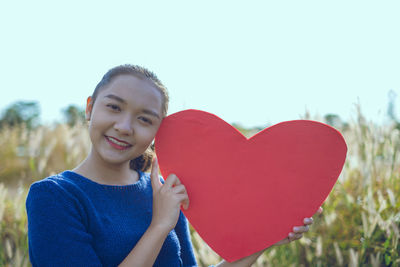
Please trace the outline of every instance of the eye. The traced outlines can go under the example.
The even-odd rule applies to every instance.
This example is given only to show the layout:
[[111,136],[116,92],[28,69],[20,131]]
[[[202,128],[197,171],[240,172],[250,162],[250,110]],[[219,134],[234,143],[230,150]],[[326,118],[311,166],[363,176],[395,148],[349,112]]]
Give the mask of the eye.
[[121,109],[118,105],[112,104],[107,104],[106,106],[113,110],[114,111],[121,111]]
[[141,117],[143,116],[139,117],[139,121],[140,120],[147,124],[152,125],[152,121],[149,119],[145,117]]

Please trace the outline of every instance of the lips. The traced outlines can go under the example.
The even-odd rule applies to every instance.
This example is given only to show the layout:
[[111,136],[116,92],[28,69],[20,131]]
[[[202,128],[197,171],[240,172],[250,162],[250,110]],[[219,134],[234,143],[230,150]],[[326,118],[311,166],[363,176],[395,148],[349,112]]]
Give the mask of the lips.
[[105,136],[106,139],[111,146],[115,148],[120,150],[124,150],[129,148],[133,146],[132,145],[124,141],[118,139],[114,137],[109,136]]

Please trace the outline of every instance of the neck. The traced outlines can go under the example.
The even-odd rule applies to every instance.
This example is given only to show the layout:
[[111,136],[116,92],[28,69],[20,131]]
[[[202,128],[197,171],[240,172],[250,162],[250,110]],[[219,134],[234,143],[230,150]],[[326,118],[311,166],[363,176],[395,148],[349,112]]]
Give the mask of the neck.
[[95,152],[94,154],[92,150],[85,160],[75,168],[72,170],[75,172],[86,177],[87,178],[101,184],[112,185],[125,185],[132,184],[138,181],[139,177],[138,173],[129,167],[129,162],[122,164],[113,164],[107,163],[100,159],[96,159]]

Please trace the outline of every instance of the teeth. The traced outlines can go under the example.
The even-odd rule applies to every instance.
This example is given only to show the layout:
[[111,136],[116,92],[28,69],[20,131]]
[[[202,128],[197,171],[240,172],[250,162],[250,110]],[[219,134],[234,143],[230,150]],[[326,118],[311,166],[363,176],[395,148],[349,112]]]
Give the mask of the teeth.
[[111,137],[107,137],[109,138],[107,139],[114,143],[118,145],[123,147],[127,147],[131,145],[124,143],[118,141]]

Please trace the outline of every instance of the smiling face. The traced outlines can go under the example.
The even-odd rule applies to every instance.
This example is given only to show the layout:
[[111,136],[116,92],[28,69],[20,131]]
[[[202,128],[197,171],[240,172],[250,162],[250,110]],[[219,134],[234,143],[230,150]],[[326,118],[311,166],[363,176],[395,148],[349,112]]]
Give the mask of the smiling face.
[[129,165],[129,161],[143,154],[154,138],[159,127],[163,116],[162,111],[162,96],[159,90],[148,80],[139,78],[133,75],[126,74],[115,76],[110,83],[100,90],[93,105],[92,101],[88,101],[86,116],[90,122],[89,129],[89,133],[92,143],[92,149],[90,155],[96,164],[102,164],[116,166]]

